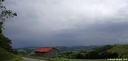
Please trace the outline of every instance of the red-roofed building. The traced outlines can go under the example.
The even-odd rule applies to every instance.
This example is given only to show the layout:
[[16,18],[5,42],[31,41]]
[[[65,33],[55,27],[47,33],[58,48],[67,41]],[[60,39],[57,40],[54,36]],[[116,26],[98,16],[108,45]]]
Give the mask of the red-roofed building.
[[49,58],[58,57],[59,56],[59,52],[56,48],[50,47],[41,47],[43,48],[38,48],[34,50],[34,51],[37,57],[38,56],[49,57]]

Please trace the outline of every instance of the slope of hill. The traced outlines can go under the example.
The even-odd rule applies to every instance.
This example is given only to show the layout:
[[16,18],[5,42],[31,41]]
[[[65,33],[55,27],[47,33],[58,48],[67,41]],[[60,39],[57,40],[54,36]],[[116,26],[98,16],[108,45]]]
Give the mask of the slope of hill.
[[[106,45],[101,45],[99,46],[74,46],[70,47],[64,46],[58,46],[54,48],[58,48],[56,49],[60,50],[60,52],[69,51],[82,51],[93,50],[95,48],[101,48],[99,47],[104,48],[106,47],[102,47]],[[119,57],[127,58],[128,56],[128,44],[115,44],[111,46],[114,46],[106,51],[111,52],[117,52],[119,55]],[[32,53],[34,50],[35,49],[38,47],[32,47],[30,48],[22,48],[18,49],[18,52],[21,54],[28,54],[26,55],[32,54]]]
[[4,49],[2,48],[0,48],[0,61],[22,61],[22,58],[19,57],[11,53],[10,53]]
[[119,54],[119,57],[127,58],[128,56],[128,44],[116,44],[112,46],[114,47],[110,49],[107,51],[116,52]]
[[11,59],[15,57],[14,55],[1,48],[0,49],[0,60],[4,60],[3,61],[7,59]]
[[28,47],[26,48],[18,48],[17,50],[19,54],[24,55],[29,55],[33,54],[33,51],[38,47]]

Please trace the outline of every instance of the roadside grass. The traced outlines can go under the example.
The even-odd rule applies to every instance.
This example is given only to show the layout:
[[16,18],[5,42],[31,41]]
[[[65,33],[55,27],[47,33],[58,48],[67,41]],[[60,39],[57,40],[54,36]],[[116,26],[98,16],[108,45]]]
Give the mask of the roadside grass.
[[24,57],[37,59],[43,60],[54,61],[109,61],[106,59],[73,59],[61,58],[50,58],[42,57],[30,56],[26,56]]
[[22,58],[18,56],[12,59],[8,60],[5,61],[22,61]]
[[52,58],[49,60],[54,61],[109,61],[106,59],[73,59],[61,58]]
[[51,58],[42,57],[32,56],[24,56],[24,57],[37,59],[44,60],[52,61],[50,60]]
[[[31,58],[38,59],[42,60],[53,61],[128,61],[128,59],[126,58],[114,58],[110,60],[111,59],[74,59],[62,58],[49,58],[43,57],[31,56],[26,56],[24,57]],[[118,60],[116,60],[116,59],[117,59]],[[119,60],[120,59],[122,60]],[[125,59],[126,60],[124,60],[124,59]]]
[[6,51],[5,49],[1,48],[0,49],[0,60],[3,61],[11,59],[15,57],[15,55]]
[[23,59],[18,56],[11,53],[10,53],[4,49],[2,48],[0,48],[0,61],[23,61],[21,60]]

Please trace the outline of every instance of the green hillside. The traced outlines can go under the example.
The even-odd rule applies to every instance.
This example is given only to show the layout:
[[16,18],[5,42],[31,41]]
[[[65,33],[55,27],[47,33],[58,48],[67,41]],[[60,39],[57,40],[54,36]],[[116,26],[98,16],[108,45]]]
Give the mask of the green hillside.
[[3,61],[7,59],[11,59],[15,57],[14,55],[1,48],[0,49],[0,60],[4,60]]
[[114,47],[108,50],[109,51],[114,52],[118,52],[119,56],[119,57],[126,58],[128,57],[128,44],[116,44],[112,46]]
[[13,54],[6,51],[5,49],[1,48],[0,49],[0,61],[22,61],[22,58],[19,57]]
[[[62,56],[63,54],[66,54],[68,57],[70,54],[67,53],[73,52],[71,54],[73,54],[73,53],[76,54],[75,52],[77,52],[81,54],[80,52],[82,52],[82,54],[86,54],[87,53],[88,55],[89,51],[93,51],[94,53],[95,51],[93,51],[93,48],[95,50],[96,49],[96,51],[102,51],[98,53],[104,53],[105,51],[112,52],[112,53],[117,52],[119,55],[120,58],[122,57],[122,58],[127,58],[128,57],[128,44],[114,44],[114,45],[106,46],[105,44],[104,46],[92,46],[90,47],[90,46],[74,46],[74,47],[59,46],[59,47],[56,47],[58,50],[60,50],[61,53],[62,53]],[[32,51],[34,51],[35,48],[22,48],[22,49],[18,49],[19,54],[23,54],[23,55],[32,55],[33,53]],[[105,46],[106,46],[106,47]],[[111,47],[112,46],[112,47]],[[79,47],[79,48],[78,47]],[[64,56],[65,56],[65,55]]]

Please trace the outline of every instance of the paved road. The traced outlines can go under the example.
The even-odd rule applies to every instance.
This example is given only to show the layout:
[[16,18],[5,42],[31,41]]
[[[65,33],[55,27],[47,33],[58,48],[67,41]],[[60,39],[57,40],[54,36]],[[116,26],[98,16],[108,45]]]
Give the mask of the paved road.
[[22,56],[23,60],[24,61],[48,61],[46,60],[41,60],[29,58],[23,57]]

